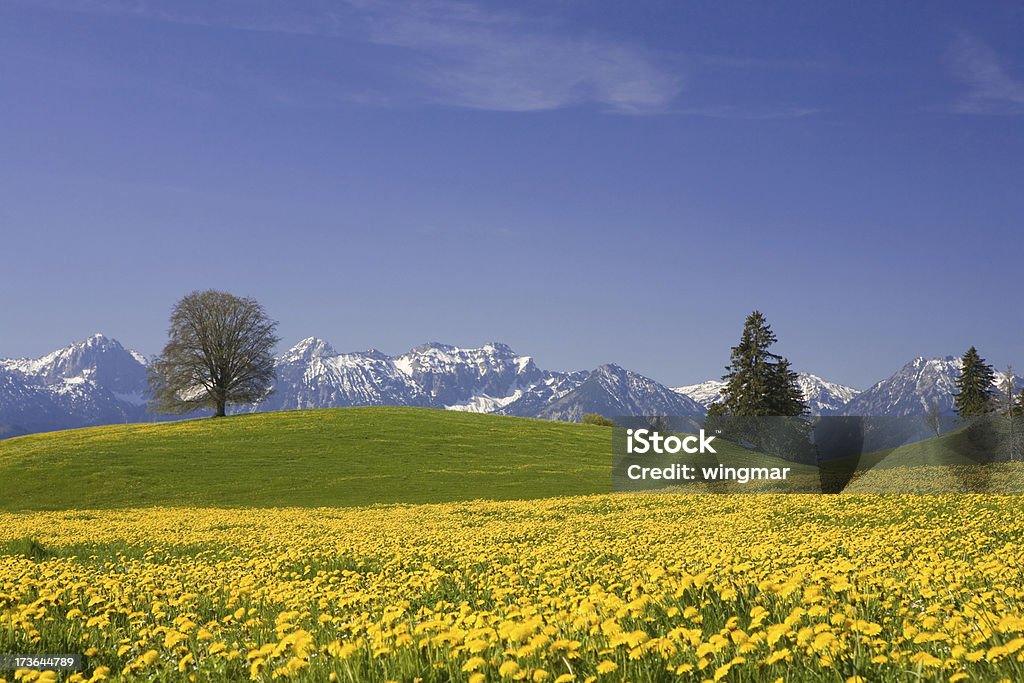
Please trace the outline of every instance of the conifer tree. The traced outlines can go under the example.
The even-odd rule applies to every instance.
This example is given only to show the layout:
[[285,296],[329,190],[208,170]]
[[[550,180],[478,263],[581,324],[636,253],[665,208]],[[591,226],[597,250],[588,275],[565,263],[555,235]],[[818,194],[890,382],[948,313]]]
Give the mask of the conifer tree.
[[785,358],[779,358],[775,368],[775,373],[772,383],[772,389],[769,394],[772,404],[773,414],[778,415],[793,416],[805,414],[807,409],[803,392],[798,383],[798,374],[790,369],[790,362]]
[[802,392],[797,382],[797,374],[790,369],[790,361],[768,350],[777,342],[777,338],[761,312],[755,310],[747,317],[739,344],[731,348],[731,358],[724,379],[722,411],[733,416],[796,416],[806,413],[807,409]]
[[973,345],[963,355],[961,372],[956,382],[958,392],[954,396],[955,407],[958,414],[962,417],[976,417],[988,414],[992,409],[992,387],[994,376],[993,369],[979,354]]

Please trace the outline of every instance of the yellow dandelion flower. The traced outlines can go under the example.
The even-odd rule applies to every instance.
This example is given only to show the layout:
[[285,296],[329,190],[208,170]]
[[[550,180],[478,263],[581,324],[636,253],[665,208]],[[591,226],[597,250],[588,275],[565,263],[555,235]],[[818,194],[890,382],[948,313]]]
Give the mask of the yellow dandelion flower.
[[465,662],[461,668],[462,671],[467,672],[475,671],[486,665],[486,660],[481,657],[477,656],[471,658]]
[[511,660],[505,660],[500,666],[498,672],[502,678],[510,678],[519,672],[520,666],[515,662]]

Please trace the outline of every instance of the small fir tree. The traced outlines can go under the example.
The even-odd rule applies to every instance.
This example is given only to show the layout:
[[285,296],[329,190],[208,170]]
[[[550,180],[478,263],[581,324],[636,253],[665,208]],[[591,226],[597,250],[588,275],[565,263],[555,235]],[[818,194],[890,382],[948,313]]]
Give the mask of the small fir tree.
[[963,355],[961,372],[956,382],[957,392],[954,396],[955,407],[958,414],[962,417],[978,417],[988,414],[992,409],[992,388],[994,377],[993,369],[979,354],[975,347],[971,346]]
[[789,360],[768,350],[778,341],[763,313],[755,310],[747,317],[739,344],[732,347],[730,363],[723,378],[726,384],[723,390],[722,413],[734,416],[798,416],[807,412],[807,406],[797,380],[797,374],[791,370]]

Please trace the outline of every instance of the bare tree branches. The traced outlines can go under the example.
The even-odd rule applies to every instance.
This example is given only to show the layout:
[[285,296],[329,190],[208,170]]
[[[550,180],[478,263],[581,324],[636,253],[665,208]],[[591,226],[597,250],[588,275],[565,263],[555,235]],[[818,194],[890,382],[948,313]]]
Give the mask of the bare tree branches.
[[275,333],[277,323],[268,318],[262,306],[252,298],[240,298],[226,292],[209,290],[191,293],[180,300],[172,310],[167,345],[151,366],[150,383],[154,396],[153,407],[160,412],[186,413],[203,408],[214,408],[216,416],[224,416],[228,403],[249,403],[261,400],[267,396],[274,376],[273,348],[279,340]]

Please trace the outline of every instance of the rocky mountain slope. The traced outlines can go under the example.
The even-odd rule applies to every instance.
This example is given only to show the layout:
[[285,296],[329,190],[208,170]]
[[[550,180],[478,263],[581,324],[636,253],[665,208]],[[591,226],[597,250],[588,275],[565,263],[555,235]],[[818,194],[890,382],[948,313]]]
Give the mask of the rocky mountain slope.
[[[843,407],[842,413],[848,415],[891,416],[924,416],[932,403],[936,404],[943,415],[954,415],[954,395],[957,391],[956,382],[962,367],[960,358],[948,356],[943,358],[927,359],[919,356],[909,362],[893,375],[877,383],[854,398]],[[1024,381],[1018,375],[1015,379],[1015,391],[1019,393]]]
[[117,341],[99,334],[36,359],[18,359],[0,360],[0,434],[7,435],[95,425],[139,421],[147,419],[145,403],[146,377],[145,359],[140,355],[126,349]]

